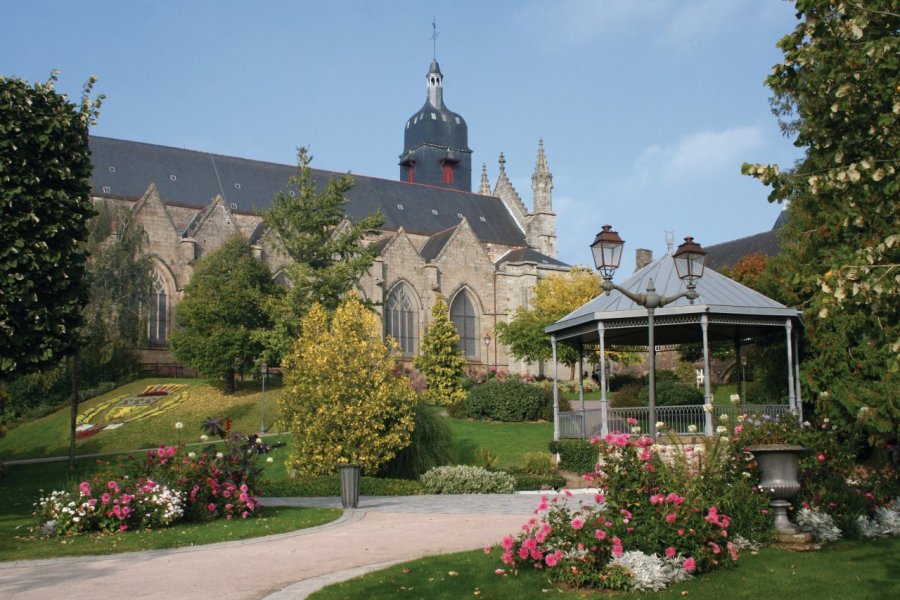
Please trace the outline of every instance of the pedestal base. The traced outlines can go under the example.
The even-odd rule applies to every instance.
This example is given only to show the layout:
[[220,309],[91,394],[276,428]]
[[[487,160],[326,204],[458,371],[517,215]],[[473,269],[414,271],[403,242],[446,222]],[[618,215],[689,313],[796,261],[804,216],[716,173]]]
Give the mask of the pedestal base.
[[776,548],[798,552],[815,551],[820,550],[821,546],[813,541],[813,536],[809,533],[802,533],[794,534],[776,533],[771,546]]
[[776,531],[781,534],[793,535],[801,533],[800,529],[790,521],[787,515],[787,509],[792,505],[787,500],[779,499],[770,501],[770,506],[773,510],[774,514],[774,523]]

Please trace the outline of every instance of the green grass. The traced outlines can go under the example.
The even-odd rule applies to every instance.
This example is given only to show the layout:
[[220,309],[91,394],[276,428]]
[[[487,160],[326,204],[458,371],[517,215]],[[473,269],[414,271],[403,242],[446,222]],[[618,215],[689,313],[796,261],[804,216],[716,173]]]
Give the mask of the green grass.
[[[682,598],[718,600],[722,598],[790,598],[794,600],[820,600],[824,598],[880,599],[900,596],[900,537],[879,540],[835,543],[818,552],[797,553],[767,548],[754,555],[745,553],[736,567],[705,574],[657,593],[622,593],[614,596],[625,598]],[[525,570],[517,575],[496,575],[495,569],[502,567],[497,550],[488,557],[480,550],[424,558],[385,569],[350,581],[329,586],[309,597],[318,600],[345,598],[385,598],[397,596],[434,600],[464,598],[515,598],[523,600],[562,596],[577,598],[585,597],[583,592],[560,590],[539,571]]]
[[549,443],[553,437],[553,423],[505,423],[486,421],[472,421],[452,418],[448,418],[457,451],[457,461],[464,464],[477,464],[476,453],[482,448],[498,458],[497,467],[522,466],[524,453],[534,451],[547,452]]
[[[150,378],[136,381],[80,404],[79,413],[116,397],[137,394],[149,385],[177,383],[186,386],[187,396],[183,401],[159,415],[130,422],[114,430],[105,430],[93,436],[76,442],[76,453],[80,455],[89,454],[122,452],[183,442],[199,442],[200,425],[206,417],[222,415],[232,419],[234,430],[246,433],[258,432],[261,422],[261,391],[259,382],[242,382],[235,394],[226,395],[213,385],[203,380]],[[42,418],[12,428],[0,441],[0,459],[7,460],[69,455],[69,407],[63,407]],[[266,392],[266,422],[270,430],[278,415],[278,398],[282,389],[269,383]],[[175,428],[175,422],[183,422],[184,428],[179,433]]]
[[32,516],[33,504],[40,496],[42,491],[64,488],[83,479],[85,475],[97,468],[97,461],[81,460],[76,463],[76,472],[69,472],[66,463],[52,463],[12,466],[0,482],[0,561],[47,558],[64,556],[97,555],[161,548],[170,548],[237,540],[286,532],[315,526],[332,521],[340,516],[341,510],[319,509],[264,507],[256,517],[244,520],[219,520],[208,523],[184,523],[168,528],[111,534],[87,534],[69,537],[44,539],[34,536],[30,530],[35,524]]

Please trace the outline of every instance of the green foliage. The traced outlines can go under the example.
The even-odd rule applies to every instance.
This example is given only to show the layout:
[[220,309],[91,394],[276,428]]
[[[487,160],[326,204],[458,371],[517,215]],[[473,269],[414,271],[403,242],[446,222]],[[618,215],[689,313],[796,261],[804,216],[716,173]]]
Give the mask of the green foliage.
[[643,406],[647,402],[646,398],[642,401],[639,396],[645,388],[642,384],[634,382],[622,385],[614,394],[610,401],[610,406],[618,408],[623,407]]
[[[261,494],[266,497],[303,497],[340,496],[341,492],[340,479],[338,475],[299,477],[293,479],[263,480],[260,483]],[[379,478],[364,476],[360,476],[360,494],[366,496],[397,496],[418,495],[423,493],[421,484],[417,481],[402,479]]]
[[291,458],[286,463],[301,475],[331,474],[338,464],[358,464],[368,473],[374,473],[410,443],[416,399],[408,378],[397,372],[395,361],[396,343],[382,342],[380,325],[376,316],[352,294],[337,309],[330,323],[322,306],[315,304],[303,319],[302,334],[283,363],[285,387],[280,399],[283,424],[293,433]]
[[694,367],[691,363],[679,361],[676,366],[675,373],[677,381],[682,384],[687,385],[696,385],[696,375]]
[[437,292],[431,311],[431,321],[428,326],[418,355],[414,361],[415,368],[427,377],[427,387],[423,395],[424,400],[430,404],[447,406],[460,402],[467,396],[461,382],[466,361],[456,347],[459,340],[459,335],[449,315],[449,309],[442,295]]
[[274,232],[273,241],[278,249],[292,261],[285,269],[286,278],[293,283],[283,296],[274,297],[266,306],[275,325],[266,335],[267,359],[270,364],[278,364],[300,332],[301,319],[316,302],[330,312],[334,310],[347,292],[355,288],[361,276],[366,273],[374,261],[375,249],[364,244],[366,237],[374,234],[384,221],[383,216],[377,213],[352,221],[347,219],[345,210],[349,202],[347,195],[353,184],[352,177],[330,178],[324,192],[318,192],[309,164],[312,159],[305,147],[298,148],[298,174],[290,179],[290,186],[297,189],[296,197],[283,191],[276,194],[271,207],[263,215],[266,225]]
[[90,200],[91,165],[88,144],[88,127],[95,121],[103,97],[90,99],[94,76],[85,84],[79,105],[73,105],[53,88],[58,78],[55,71],[48,81],[30,86],[25,81],[0,76],[0,211],[3,217],[0,221],[0,377],[26,373],[57,362],[63,357],[72,353],[78,344],[83,309],[88,297],[85,274],[87,222],[94,212]]
[[492,472],[480,467],[463,465],[437,467],[427,472],[420,479],[425,493],[432,494],[506,494],[513,493],[515,486],[515,479],[506,472]]
[[454,457],[453,437],[445,417],[441,416],[437,409],[420,402],[416,404],[414,419],[415,423],[409,446],[401,450],[384,466],[379,471],[379,476],[404,479],[416,479],[432,468],[451,463]]
[[537,420],[540,416],[545,395],[542,389],[527,383],[517,378],[508,378],[503,380],[497,379],[491,380],[484,384],[472,388],[463,404],[465,417],[475,419],[488,419],[509,422]]
[[522,469],[526,474],[533,475],[550,475],[555,473],[555,468],[552,455],[546,452],[526,452],[523,456],[523,464]]
[[579,474],[592,473],[596,470],[599,454],[596,446],[587,440],[573,439],[564,439],[550,442],[549,449],[551,453],[559,455],[559,468],[568,471]]
[[896,4],[893,0],[838,4],[825,0],[797,1],[798,26],[778,43],[785,59],[774,67],[765,82],[773,92],[772,106],[786,134],[795,135],[795,145],[805,149],[805,157],[796,167],[783,171],[776,165],[743,165],[743,172],[772,187],[769,201],[790,201],[782,254],[772,259],[765,282],[780,301],[803,309],[806,357],[801,364],[801,381],[806,393],[833,420],[866,433],[872,445],[879,446],[900,427],[897,374],[900,370],[898,324],[900,320],[900,276],[900,213],[895,209],[900,186],[897,170],[900,147],[896,91],[900,85],[900,42]]
[[228,392],[235,392],[235,374],[249,372],[264,349],[258,332],[270,326],[268,315],[262,309],[263,302],[275,293],[275,286],[266,267],[253,256],[251,250],[241,236],[235,236],[214,253],[198,262],[191,280],[185,289],[184,297],[177,307],[176,316],[178,327],[171,335],[170,346],[177,359],[209,376],[225,380]]
[[[656,406],[674,406],[698,404],[704,404],[704,399],[703,394],[693,385],[687,385],[665,378],[656,382]],[[639,400],[642,405],[646,406],[649,401],[649,386],[644,386],[639,393]]]
[[504,470],[515,479],[515,491],[558,490],[564,488],[567,483],[566,479],[562,476],[554,472],[552,473],[538,475],[528,474],[517,468],[508,468]]

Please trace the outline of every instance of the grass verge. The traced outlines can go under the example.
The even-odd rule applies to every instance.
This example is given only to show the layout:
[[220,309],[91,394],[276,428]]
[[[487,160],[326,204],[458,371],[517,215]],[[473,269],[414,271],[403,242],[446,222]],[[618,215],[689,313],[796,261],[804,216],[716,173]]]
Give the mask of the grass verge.
[[553,423],[506,423],[487,421],[473,421],[451,418],[447,419],[452,432],[457,452],[457,462],[461,464],[478,464],[476,453],[481,449],[498,458],[497,467],[522,466],[523,457],[526,452],[548,452],[548,444],[553,438]]
[[[624,598],[682,598],[718,600],[722,598],[790,598],[794,600],[819,600],[826,598],[880,599],[900,596],[900,580],[895,576],[900,570],[900,537],[868,541],[847,541],[835,543],[818,552],[799,553],[767,548],[754,555],[746,553],[736,567],[705,574],[657,593],[635,592],[608,595]],[[497,575],[494,570],[502,566],[497,550],[487,556],[480,550],[424,558],[381,570],[356,579],[329,586],[309,597],[316,600],[344,598],[384,598],[402,595],[432,600],[470,597],[489,598],[545,599],[550,596],[585,597],[585,592],[560,590],[539,571],[524,571],[516,575]]]

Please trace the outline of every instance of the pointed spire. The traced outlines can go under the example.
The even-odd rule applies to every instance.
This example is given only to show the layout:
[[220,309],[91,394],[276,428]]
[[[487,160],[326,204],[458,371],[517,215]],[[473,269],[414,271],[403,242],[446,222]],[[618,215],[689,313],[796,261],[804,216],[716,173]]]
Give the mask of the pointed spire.
[[480,183],[479,193],[482,195],[491,195],[490,185],[488,177],[485,162],[482,166],[482,171]]
[[533,187],[535,187],[539,184],[548,182],[552,185],[552,174],[550,173],[544,150],[543,139],[540,138],[535,168],[532,178]]

